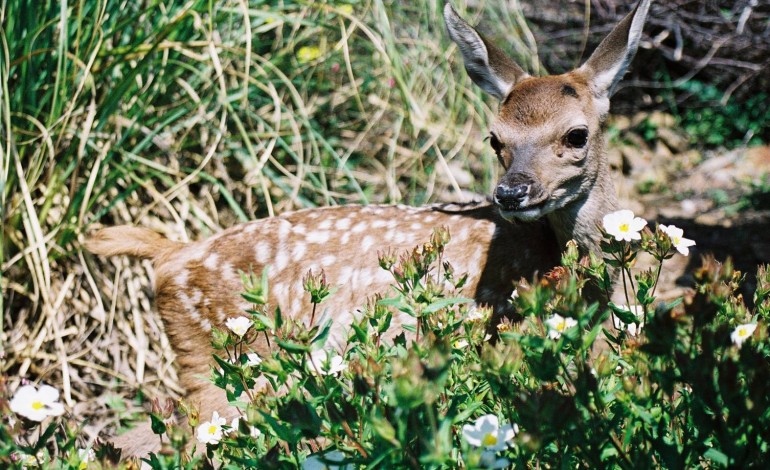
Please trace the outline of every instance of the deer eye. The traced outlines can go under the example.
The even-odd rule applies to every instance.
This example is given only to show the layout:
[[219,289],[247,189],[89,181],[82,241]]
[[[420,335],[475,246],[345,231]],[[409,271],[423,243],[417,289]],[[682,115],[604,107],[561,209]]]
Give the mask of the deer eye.
[[495,153],[499,156],[503,147],[503,145],[496,136],[497,135],[491,134],[490,137],[490,144]]
[[577,128],[569,131],[565,137],[566,144],[570,147],[579,149],[584,147],[586,145],[588,138],[588,130],[585,128]]

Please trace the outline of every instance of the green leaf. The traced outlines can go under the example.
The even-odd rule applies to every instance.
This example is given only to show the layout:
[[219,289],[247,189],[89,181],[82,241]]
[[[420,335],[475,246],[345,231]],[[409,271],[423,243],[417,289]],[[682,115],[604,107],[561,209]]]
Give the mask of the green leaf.
[[413,308],[404,301],[403,298],[398,297],[396,298],[390,298],[382,299],[377,302],[378,305],[393,307],[397,309],[414,317],[416,314]]
[[331,329],[332,324],[332,320],[330,318],[322,327],[319,333],[312,339],[311,344],[314,345],[314,349],[319,349],[323,347],[327,340]]
[[634,313],[629,310],[623,308],[611,302],[608,305],[613,312],[619,317],[621,321],[627,324],[632,324],[630,323],[638,324],[640,321]]
[[151,423],[151,428],[154,434],[161,435],[165,434],[167,428],[165,423],[163,419],[152,412],[150,415]]
[[385,419],[377,414],[373,414],[370,418],[371,423],[375,432],[381,437],[387,441],[400,448],[400,444],[396,438],[396,431],[394,427]]
[[729,463],[729,459],[727,455],[720,451],[714,448],[710,448],[705,452],[703,456],[705,460],[710,460],[724,467],[728,467]]
[[296,353],[300,353],[307,352],[310,350],[309,346],[298,343],[291,341],[276,339],[278,346],[285,350],[289,352]]
[[423,313],[432,313],[450,306],[464,304],[472,303],[474,301],[471,299],[459,297],[455,297],[453,298],[449,298],[441,299],[431,303],[424,310],[423,308]]

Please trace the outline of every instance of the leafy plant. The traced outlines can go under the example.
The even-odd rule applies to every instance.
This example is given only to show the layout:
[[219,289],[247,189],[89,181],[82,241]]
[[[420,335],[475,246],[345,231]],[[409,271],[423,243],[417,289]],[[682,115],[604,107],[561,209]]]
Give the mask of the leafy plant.
[[691,80],[682,84],[681,88],[690,93],[695,103],[685,108],[680,117],[681,124],[690,137],[691,143],[709,146],[725,146],[730,148],[742,145],[757,145],[768,141],[768,129],[770,129],[770,95],[762,90],[739,104],[733,99],[729,99],[726,103],[722,103],[723,92],[713,85]]

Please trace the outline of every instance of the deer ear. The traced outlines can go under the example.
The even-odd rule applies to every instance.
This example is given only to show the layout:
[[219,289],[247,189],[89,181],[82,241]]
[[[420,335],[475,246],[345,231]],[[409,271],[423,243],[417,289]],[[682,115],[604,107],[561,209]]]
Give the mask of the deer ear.
[[614,92],[617,84],[625,73],[628,66],[636,53],[651,0],[640,0],[635,9],[620,22],[600,44],[585,64],[581,66],[578,70],[587,76],[590,85],[597,97],[605,99],[609,99]]
[[462,55],[466,70],[471,79],[483,90],[501,101],[505,98],[516,83],[529,75],[501,50],[489,42],[457,14],[451,4],[447,3],[444,9],[444,16],[449,36],[458,46]]

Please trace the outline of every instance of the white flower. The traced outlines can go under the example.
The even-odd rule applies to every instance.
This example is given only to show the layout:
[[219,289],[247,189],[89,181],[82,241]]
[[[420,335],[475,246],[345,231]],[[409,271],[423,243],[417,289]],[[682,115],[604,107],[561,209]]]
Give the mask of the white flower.
[[336,451],[327,452],[323,454],[315,454],[311,455],[303,462],[302,467],[303,470],[343,470],[353,469],[352,465],[341,465],[345,458],[344,453],[334,450]]
[[[642,323],[638,324],[634,323],[625,324],[617,315],[612,315],[613,325],[616,329],[621,330],[625,329],[630,336],[635,336],[642,330]],[[630,307],[625,305],[618,305],[622,309],[632,312],[638,319],[643,320],[644,316],[644,308],[640,305],[634,305]]]
[[210,444],[215,445],[219,443],[223,436],[223,431],[222,426],[226,425],[226,419],[218,415],[218,412],[214,411],[212,417],[212,419],[199,425],[197,429],[196,436],[199,442],[203,444]]
[[549,338],[554,339],[558,339],[564,331],[577,325],[577,321],[572,318],[567,318],[563,317],[558,314],[555,314],[545,321],[545,323],[549,328],[548,334]]
[[739,347],[741,347],[744,341],[750,337],[754,332],[757,326],[757,323],[749,323],[740,325],[731,333],[731,339],[733,343]]
[[18,388],[14,396],[10,402],[10,409],[14,412],[30,420],[39,422],[44,420],[47,416],[61,416],[64,412],[64,408],[62,404],[57,401],[59,397],[59,391],[51,386],[43,385],[38,389],[32,385],[26,385]]
[[640,231],[648,224],[644,219],[634,216],[633,212],[629,210],[620,210],[603,216],[603,224],[605,231],[619,241],[641,240],[641,236]]
[[254,367],[260,364],[261,364],[262,360],[257,353],[250,353],[246,354],[247,359],[246,364],[247,366]]
[[489,315],[488,309],[476,307],[474,306],[467,312],[466,320],[470,322],[479,322],[486,321]]
[[688,256],[690,247],[695,245],[695,241],[683,237],[683,230],[673,225],[665,226],[667,225],[660,225],[659,228],[667,235],[678,252],[685,256]]
[[242,337],[248,331],[252,324],[251,320],[242,316],[237,317],[232,317],[227,320],[226,323],[227,328],[231,330],[235,334],[240,337]]
[[308,361],[308,366],[312,372],[316,372],[322,375],[333,375],[339,373],[347,368],[347,362],[339,355],[330,356],[329,352],[322,350],[312,352]]
[[95,454],[92,448],[87,448],[89,449],[83,448],[78,448],[77,452],[80,463],[78,467],[79,470],[85,470],[87,467],[89,462],[95,461]]
[[456,340],[453,344],[454,348],[459,349],[463,349],[467,347],[469,343],[466,339],[458,339],[460,340]]
[[475,447],[485,447],[487,451],[492,451],[494,452],[504,450],[508,447],[510,441],[518,432],[518,425],[506,424],[500,428],[497,416],[489,414],[478,418],[473,425],[467,424],[463,426],[462,431],[463,436],[468,443]]
[[[232,434],[236,433],[239,429],[239,425],[240,417],[236,417],[232,420],[228,434]],[[248,426],[249,432],[250,437],[254,438],[258,438],[262,434],[260,430],[253,426]]]

